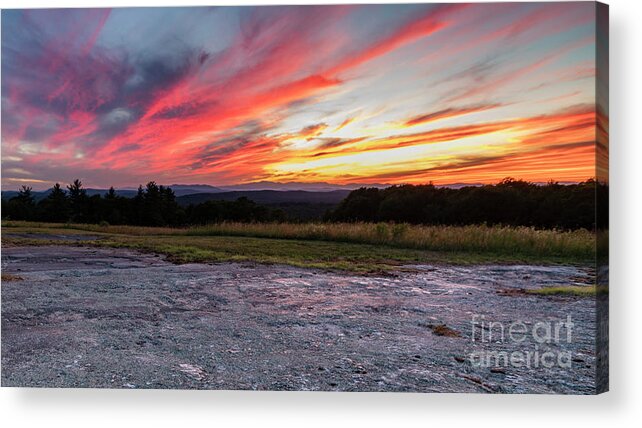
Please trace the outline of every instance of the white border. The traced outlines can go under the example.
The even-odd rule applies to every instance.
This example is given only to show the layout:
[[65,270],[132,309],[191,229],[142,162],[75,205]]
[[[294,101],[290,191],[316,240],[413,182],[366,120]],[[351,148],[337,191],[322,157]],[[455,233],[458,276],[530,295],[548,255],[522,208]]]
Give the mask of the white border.
[[[642,14],[642,3],[638,0],[611,0],[610,4],[611,24],[610,156],[611,210],[611,372],[611,392],[596,397],[435,394],[269,392],[201,391],[162,391],[11,389],[0,389],[0,418],[9,426],[37,425],[41,427],[71,426],[185,426],[207,424],[226,426],[377,426],[519,427],[552,426],[582,427],[623,425],[629,422],[642,420],[641,371],[642,283],[639,270],[641,265],[639,246],[641,242],[640,201],[642,178],[640,129],[642,110],[639,105],[642,94],[642,25],[638,19]],[[1,8],[48,7],[166,6],[180,5],[177,0],[109,0],[95,1],[65,0],[0,0]],[[226,4],[330,4],[338,1],[241,1],[187,0],[189,5]],[[375,1],[355,3],[380,3]]]

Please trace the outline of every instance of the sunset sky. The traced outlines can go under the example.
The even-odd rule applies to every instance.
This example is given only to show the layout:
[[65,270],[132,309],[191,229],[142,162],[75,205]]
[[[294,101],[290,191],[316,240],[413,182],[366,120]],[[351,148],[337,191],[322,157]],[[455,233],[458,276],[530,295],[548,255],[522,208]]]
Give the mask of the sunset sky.
[[595,3],[507,3],[431,5],[349,5],[343,6],[12,10],[2,10],[2,189],[10,191],[23,184],[42,189],[80,177],[88,187],[133,186],[146,182],[226,185],[258,181],[354,183],[465,183],[496,182],[507,176],[535,181],[580,181],[595,176]]

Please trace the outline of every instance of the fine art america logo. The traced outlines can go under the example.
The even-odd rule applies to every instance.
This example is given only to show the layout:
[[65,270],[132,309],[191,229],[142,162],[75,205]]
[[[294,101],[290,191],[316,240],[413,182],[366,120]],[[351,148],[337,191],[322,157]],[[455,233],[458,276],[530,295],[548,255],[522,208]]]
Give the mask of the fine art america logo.
[[507,323],[496,321],[488,321],[482,316],[474,315],[471,322],[472,326],[472,342],[479,344],[510,344],[517,345],[518,349],[509,351],[503,350],[476,350],[469,355],[470,363],[476,367],[501,367],[550,368],[554,367],[571,368],[572,352],[563,349],[563,344],[572,344],[574,324],[570,315],[567,315],[566,320],[542,321],[528,324],[522,321],[518,321]]

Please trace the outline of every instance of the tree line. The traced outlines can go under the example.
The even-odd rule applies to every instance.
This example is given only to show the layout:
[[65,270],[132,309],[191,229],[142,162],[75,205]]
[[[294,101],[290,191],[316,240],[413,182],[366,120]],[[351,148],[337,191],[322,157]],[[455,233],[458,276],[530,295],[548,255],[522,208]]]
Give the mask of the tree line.
[[[591,179],[577,184],[564,185],[553,182],[543,185],[508,178],[495,185],[470,186],[457,189],[428,185],[401,185],[384,188],[362,188],[353,191],[334,209],[327,212],[323,221],[334,222],[392,222],[433,225],[461,225],[476,224],[526,226],[541,228],[574,229],[583,228],[591,230],[608,227],[608,187]],[[55,222],[126,224],[148,226],[172,226],[195,225],[227,221],[250,222],[278,222],[298,219],[286,218],[285,211],[260,205],[245,197],[232,201],[209,201],[182,207],[178,204],[171,188],[150,182],[144,187],[140,185],[134,198],[119,196],[112,186],[104,195],[88,196],[80,180],[76,180],[64,189],[57,182],[46,197],[36,203],[31,187],[22,186],[17,196],[2,202],[2,215],[4,219]]]
[[209,201],[182,208],[176,201],[176,197],[171,188],[151,182],[144,187],[140,185],[134,198],[120,197],[112,186],[104,195],[88,195],[80,180],[75,180],[65,189],[57,182],[45,198],[36,202],[32,188],[24,185],[18,191],[18,195],[6,201],[2,200],[2,219],[37,221],[60,223],[102,223],[118,225],[163,226],[177,226],[227,221],[251,222],[284,221],[285,215],[282,210],[269,208],[259,205],[248,199],[243,197],[233,201]]
[[539,228],[576,229],[583,228],[591,230],[608,227],[608,186],[591,179],[577,184],[565,185],[553,182],[543,185],[508,178],[495,185],[471,186],[458,189],[429,185],[406,185],[394,186],[383,189],[373,188],[362,188],[352,192],[331,212],[326,215],[326,221],[353,222],[357,221],[372,222],[399,222],[432,225],[461,225],[476,224],[526,226]]

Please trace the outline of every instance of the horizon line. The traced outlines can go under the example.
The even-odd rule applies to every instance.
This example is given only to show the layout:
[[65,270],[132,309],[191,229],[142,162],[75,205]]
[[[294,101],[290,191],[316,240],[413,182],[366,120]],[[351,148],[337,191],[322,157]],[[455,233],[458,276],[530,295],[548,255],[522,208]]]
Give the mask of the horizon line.
[[[523,181],[531,184],[544,185],[551,183],[566,185],[578,184],[592,180],[597,181],[595,176],[579,180],[555,180],[551,179],[547,180],[535,181],[512,177],[505,177],[499,180],[486,182],[456,182],[441,184],[430,181],[423,183],[363,183],[359,182],[338,184],[339,183],[321,182],[300,182],[296,181],[286,182],[278,182],[266,180],[233,184],[218,185],[203,183],[182,183],[176,182],[169,184],[164,184],[160,183],[155,180],[150,180],[138,185],[114,186],[90,185],[86,186],[83,182],[83,188],[94,190],[107,190],[112,187],[116,190],[136,190],[140,186],[144,187],[148,183],[153,182],[160,186],[168,187],[183,186],[204,186],[221,189],[255,185],[259,186],[263,183],[276,187],[281,186],[285,187],[298,185],[311,187],[316,186],[335,187],[330,190],[340,190],[344,188],[350,187],[355,189],[365,187],[371,187],[386,188],[394,186],[414,185],[412,186],[429,185],[431,184],[437,187],[449,187],[456,186],[460,187],[475,186],[496,185],[506,180]],[[0,191],[5,192],[18,191],[23,186],[31,187],[33,191],[39,192],[49,190],[57,183],[64,187],[74,180],[68,182],[62,181],[51,181],[49,187],[36,187],[28,183],[22,184],[16,183],[14,188],[7,188],[5,184],[0,185]],[[270,190],[280,191],[275,189],[250,189],[247,191]],[[305,191],[305,189],[288,189],[291,190],[300,190]]]

